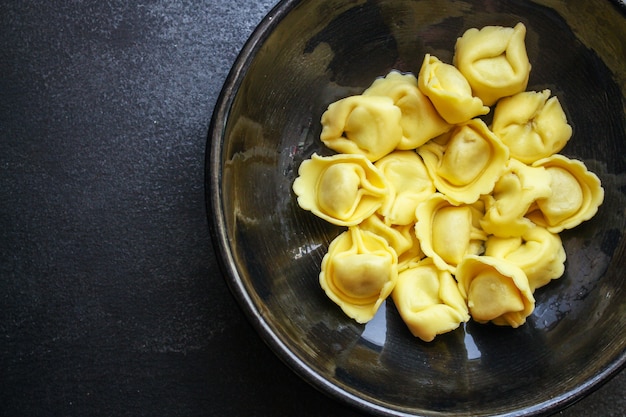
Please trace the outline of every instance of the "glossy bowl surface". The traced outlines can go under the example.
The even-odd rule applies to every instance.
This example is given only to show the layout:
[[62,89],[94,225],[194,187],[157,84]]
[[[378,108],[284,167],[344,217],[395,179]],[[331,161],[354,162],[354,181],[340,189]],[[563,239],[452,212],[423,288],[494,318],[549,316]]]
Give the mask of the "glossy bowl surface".
[[[234,295],[262,337],[292,369],[317,388],[371,414],[395,416],[535,415],[552,413],[582,397],[623,367],[626,360],[626,239],[626,132],[625,109],[626,77],[626,17],[618,4],[602,0],[535,1],[417,0],[341,1],[283,1],[264,19],[244,47],[227,80],[214,113],[209,138],[207,164],[207,199],[215,246],[223,262],[224,273]],[[330,225],[298,207],[291,187],[300,163],[314,152],[329,154],[319,141],[321,115],[331,101],[363,91],[374,79],[395,69],[417,73],[425,52],[450,63],[455,41],[467,28],[489,25],[511,26],[520,21],[527,25],[527,46],[532,67],[528,90],[550,88],[563,104],[575,133],[562,154],[581,159],[602,179],[606,198],[595,218],[562,235],[568,258],[564,277],[536,291],[536,310],[518,330],[470,323],[427,344],[411,336],[389,299],[370,323],[361,326],[345,316],[325,295],[318,284],[319,266],[330,241],[345,229]]]

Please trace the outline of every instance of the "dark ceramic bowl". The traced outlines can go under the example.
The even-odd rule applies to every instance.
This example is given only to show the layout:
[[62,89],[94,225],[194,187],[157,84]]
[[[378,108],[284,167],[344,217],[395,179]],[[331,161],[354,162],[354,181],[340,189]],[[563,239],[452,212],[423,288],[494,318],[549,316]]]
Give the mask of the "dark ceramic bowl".
[[[207,164],[208,202],[214,240],[231,290],[262,337],[293,370],[321,391],[372,414],[395,416],[466,416],[551,414],[581,398],[619,371],[626,361],[626,212],[626,99],[626,19],[621,5],[604,0],[532,1],[305,0],[281,2],[261,23],[243,49],[226,82],[212,119]],[[526,25],[528,54],[533,66],[527,90],[549,88],[562,101],[575,134],[561,153],[584,160],[602,180],[606,198],[595,218],[562,235],[568,257],[565,276],[536,291],[536,309],[524,326],[514,329],[470,323],[427,344],[412,336],[389,299],[372,322],[361,326],[345,316],[325,295],[317,283],[320,264],[329,242],[344,229],[330,225],[298,207],[291,187],[300,163],[314,152],[325,152],[319,140],[321,115],[331,101],[361,92],[377,77],[395,69],[417,73],[425,52],[450,62],[455,41],[467,28],[491,25],[512,26],[520,20]]]

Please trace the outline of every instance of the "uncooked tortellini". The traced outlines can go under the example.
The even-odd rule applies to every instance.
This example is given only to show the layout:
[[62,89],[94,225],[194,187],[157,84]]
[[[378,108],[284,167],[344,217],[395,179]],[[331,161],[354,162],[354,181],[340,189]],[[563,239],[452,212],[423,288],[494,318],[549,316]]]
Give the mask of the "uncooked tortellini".
[[403,233],[410,237],[413,243],[410,249],[398,256],[398,271],[401,271],[420,261],[426,257],[421,248],[421,245],[415,233],[415,224],[411,225],[401,226],[395,226]]
[[473,205],[454,205],[442,193],[435,193],[427,200],[419,205],[416,211],[417,222],[415,228],[423,253],[432,258],[436,266],[443,270],[455,273],[457,266],[466,255],[473,254],[481,254],[484,250],[483,244],[487,237],[486,233],[480,228],[479,220],[482,216],[480,201]]
[[530,165],[537,160],[547,157],[562,150],[572,135],[572,129],[568,122],[565,114],[557,97],[550,97],[550,90],[545,90],[541,92],[527,91],[500,100],[496,106],[494,112],[492,127],[493,132],[510,148],[510,156]]
[[423,201],[435,192],[435,187],[420,156],[414,151],[394,151],[394,152],[377,161],[375,165],[382,173],[389,185],[390,193],[390,206],[382,209],[386,211],[385,219],[389,224],[404,225],[415,223],[415,210],[418,204]]
[[314,154],[301,165],[292,187],[300,207],[331,223],[348,228],[331,242],[321,264],[319,283],[330,299],[359,324],[371,320],[384,300],[390,296],[411,333],[427,342],[473,318],[477,322],[516,327],[525,323],[535,306],[534,291],[563,275],[567,256],[559,233],[593,217],[605,196],[599,180],[582,162],[559,155],[573,133],[558,99],[548,90],[526,91],[531,67],[525,46],[526,28],[521,22],[514,27],[490,26],[467,30],[456,42],[452,66],[427,53],[417,75],[393,70],[378,78],[361,93],[331,103],[321,117],[321,142],[339,154],[324,157]]
[[400,108],[396,106],[391,98],[382,96],[371,96],[357,95],[342,99],[331,104],[322,116],[321,121],[323,127],[320,137],[324,144],[337,152],[349,154],[364,154],[372,163],[394,150],[401,140],[403,135],[402,127],[400,123],[402,114]]
[[525,90],[527,85],[531,66],[527,55],[525,43],[526,28],[523,23],[518,23],[514,28],[497,26],[486,26],[480,29],[472,28],[467,30],[456,42],[454,59],[454,64],[465,77],[469,83],[474,94],[481,99],[484,104],[488,106],[495,104],[498,99],[516,94]]
[[469,310],[473,319],[481,323],[491,322],[497,325],[507,325],[515,328],[525,323],[527,317],[534,311],[535,301],[526,276],[521,268],[503,259],[487,256],[467,255],[458,266],[456,276],[461,293],[467,300]]
[[297,196],[300,207],[313,213],[323,219],[336,225],[347,226],[356,225],[377,211],[388,199],[389,190],[386,181],[377,168],[362,155],[358,154],[338,154],[325,158],[314,153],[311,158],[302,162],[299,169],[299,175],[294,182],[292,188]]
[[460,71],[452,65],[441,62],[437,57],[426,54],[418,78],[418,87],[431,101],[442,118],[451,124],[463,123],[477,116],[484,115],[489,112],[489,107],[484,106],[480,99],[472,95],[472,91],[468,82]]
[[375,214],[359,223],[359,228],[374,233],[387,241],[398,257],[398,272],[421,260],[425,256],[419,241],[415,233],[415,223],[405,225],[387,224],[382,216]]
[[396,285],[392,293],[392,298],[399,313],[413,335],[427,342],[432,341],[436,335],[448,332],[457,328],[460,324],[469,320],[468,308],[452,275],[447,271],[442,271],[433,264],[432,259],[428,258],[399,273]]
[[392,71],[387,75],[374,81],[370,87],[364,91],[363,95],[374,95],[390,97],[403,113],[400,121],[403,136],[396,149],[405,150],[414,149],[431,139],[451,129],[451,125],[441,118],[428,98],[419,90],[416,77],[412,74],[403,74],[397,71]]
[[597,176],[588,170],[582,161],[570,159],[562,155],[557,154],[550,157],[537,161],[533,166],[545,168],[551,177],[551,186],[552,192],[549,197],[537,200],[535,210],[531,210],[528,217],[536,223],[545,227],[552,232],[557,233],[565,229],[570,229],[589,219],[595,215],[604,198],[604,191]]
[[358,226],[363,230],[369,231],[381,237],[383,237],[394,250],[399,259],[403,255],[412,249],[414,245],[414,240],[411,235],[413,234],[413,225],[390,225],[386,224],[382,217],[376,214],[375,214],[362,221]]
[[502,237],[520,236],[535,225],[528,218],[524,217],[531,206],[537,199],[549,197],[553,192],[550,186],[551,176],[543,167],[532,167],[514,159],[510,159],[506,170],[496,183],[492,193],[485,195],[483,199],[485,203],[485,214],[480,223],[485,232]]
[[527,230],[524,234],[519,237],[502,238],[494,236],[488,238],[485,245],[485,255],[507,260],[521,268],[526,275],[532,292],[553,280],[562,276],[565,266],[566,254],[559,236],[540,226],[536,226]]
[[383,238],[371,232],[362,230],[358,227],[351,227],[337,237],[330,244],[327,252],[322,261],[319,279],[322,288],[330,299],[340,306],[347,315],[362,324],[372,319],[382,302],[391,294],[397,280],[397,256],[395,252]]
[[395,251],[398,257],[398,271],[401,271],[410,265],[419,261],[424,257],[420,244],[416,237],[414,228],[415,224],[413,223],[405,225],[388,225],[380,215],[374,214],[363,221],[359,226],[362,230],[366,230],[376,234],[384,238]]
[[421,155],[438,191],[442,192],[452,200],[459,203],[473,203],[483,194],[491,192],[497,179],[505,169],[509,155],[508,150],[502,143],[498,137],[491,132],[481,119],[472,119],[422,146],[417,151]]

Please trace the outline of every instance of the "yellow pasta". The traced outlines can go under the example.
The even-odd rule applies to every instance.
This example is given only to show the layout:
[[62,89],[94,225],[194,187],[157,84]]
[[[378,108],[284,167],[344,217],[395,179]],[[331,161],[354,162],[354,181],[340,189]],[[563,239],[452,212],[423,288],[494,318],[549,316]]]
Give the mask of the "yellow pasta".
[[527,55],[525,43],[526,28],[523,23],[518,23],[514,28],[495,26],[487,26],[480,29],[472,28],[467,30],[456,42],[454,59],[454,64],[467,79],[475,95],[480,98],[485,105],[490,106],[494,104],[501,98],[516,94],[525,90],[528,82],[531,65]]
[[514,159],[510,159],[505,172],[497,181],[492,192],[482,197],[485,204],[485,215],[480,221],[481,227],[486,232],[501,237],[509,237],[520,236],[535,225],[525,216],[528,210],[536,200],[552,196],[552,190],[550,186],[551,176],[543,167],[532,167]]
[[364,323],[372,319],[383,301],[389,296],[397,281],[397,256],[395,252],[383,238],[371,232],[362,230],[358,227],[351,227],[332,241],[327,252],[322,261],[319,279],[322,288],[330,299],[336,303],[347,315],[360,323]]
[[491,322],[497,325],[507,325],[515,328],[525,323],[526,319],[534,310],[535,301],[526,276],[521,268],[503,259],[487,256],[467,255],[458,266],[456,276],[461,294],[467,301],[469,310],[473,319],[481,323]]
[[540,92],[531,91],[519,93],[511,97],[504,98],[495,106],[492,128],[493,132],[510,148],[510,156],[530,165],[537,160],[550,156],[562,150],[572,135],[572,129],[568,122],[565,114],[557,97],[550,97],[550,90],[544,90]]
[[[315,154],[302,163],[292,187],[300,207],[333,224],[348,228],[331,242],[322,261],[318,282],[329,298],[359,324],[371,320],[389,295],[411,334],[427,342],[469,320],[516,328],[525,323],[535,306],[534,292],[564,274],[566,254],[559,232],[575,227],[595,215],[605,196],[599,179],[581,162],[559,154],[573,133],[559,101],[549,91],[525,91],[531,67],[525,48],[526,27],[520,23],[512,28],[493,26],[468,30],[457,40],[452,66],[427,53],[417,76],[393,70],[373,82],[361,95],[347,97],[330,104],[321,118],[321,142],[338,153],[327,158]],[[490,111],[489,105],[495,105],[491,127],[481,117]]]
[[483,252],[483,244],[488,236],[480,229],[479,220],[482,215],[480,202],[473,205],[455,205],[448,200],[446,196],[440,193],[435,193],[419,206],[416,211],[417,222],[415,228],[416,235],[421,244],[422,252],[432,258],[435,265],[440,269],[455,273],[457,265],[461,262],[464,257],[470,254],[479,254]]
[[394,150],[401,140],[403,133],[400,123],[402,114],[400,108],[396,106],[391,98],[379,96],[367,96],[359,95],[345,98],[331,104],[322,116],[321,121],[323,127],[320,138],[327,147],[341,153],[352,154],[362,154],[373,162],[379,159]]
[[415,151],[395,151],[376,162],[375,166],[379,169],[389,184],[390,193],[389,206],[382,208],[385,213],[385,221],[390,224],[405,225],[415,223],[415,212],[417,205],[435,192],[435,187],[422,160]]
[[436,335],[448,332],[457,328],[460,324],[469,320],[468,308],[452,275],[447,271],[442,271],[433,264],[432,259],[427,259],[403,271],[399,274],[397,282],[392,294],[392,298],[399,313],[413,335],[427,342],[432,341]]
[[384,178],[378,169],[361,154],[339,154],[328,157],[323,157],[315,154],[300,165],[298,175],[292,187],[300,207],[311,212],[330,223],[342,226],[349,226],[356,225],[374,213],[385,204],[389,197],[389,188]]
[[562,155],[557,154],[535,162],[533,166],[545,168],[551,177],[551,185],[552,193],[549,197],[537,200],[536,205],[536,210],[532,210],[527,216],[536,223],[545,227],[552,232],[557,233],[565,229],[570,229],[591,218],[595,215],[604,198],[604,192],[599,179],[595,174],[589,171],[582,161],[570,159]]
[[362,221],[358,226],[363,230],[371,232],[385,239],[399,258],[414,247],[414,239],[411,237],[413,224],[405,225],[401,226],[397,225],[388,225],[380,215],[375,214]]
[[414,149],[431,139],[451,129],[452,125],[446,122],[437,112],[430,100],[419,90],[416,77],[412,74],[403,74],[397,71],[392,71],[384,77],[375,80],[369,88],[364,91],[363,95],[385,96],[391,98],[396,106],[400,109],[402,114],[400,122],[403,134],[402,138],[396,148],[402,150]]
[[482,101],[477,97],[473,96],[471,88],[468,82],[460,71],[452,65],[441,62],[437,57],[426,54],[418,76],[418,86],[422,93],[428,97],[441,117],[447,122],[451,124],[463,123],[477,116],[484,115],[489,112],[489,107],[483,105]]
[[402,271],[423,260],[426,256],[421,248],[421,244],[418,239],[415,233],[415,224],[400,227],[401,231],[410,237],[412,241],[412,245],[410,249],[398,256],[398,272]]
[[526,275],[532,292],[548,283],[553,279],[561,277],[565,268],[566,254],[559,235],[551,232],[539,225],[529,229],[522,235],[518,237],[503,238],[494,236],[488,238],[485,245],[485,255],[507,260],[521,268]]
[[492,133],[481,119],[473,119],[458,126],[454,129],[418,148],[418,152],[423,159],[437,189],[453,201],[457,203],[473,203],[483,194],[491,193],[496,181],[505,170],[509,154],[508,150],[496,135]]

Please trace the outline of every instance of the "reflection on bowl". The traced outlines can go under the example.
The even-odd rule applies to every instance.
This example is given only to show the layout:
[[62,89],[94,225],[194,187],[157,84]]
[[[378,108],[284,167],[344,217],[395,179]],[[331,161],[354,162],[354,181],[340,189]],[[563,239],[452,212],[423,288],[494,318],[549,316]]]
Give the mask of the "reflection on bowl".
[[[621,369],[626,361],[625,239],[626,221],[626,123],[624,115],[626,84],[626,17],[616,4],[603,0],[501,2],[485,0],[443,1],[388,0],[370,1],[308,1],[282,1],[262,22],[244,48],[226,82],[215,111],[210,133],[207,163],[207,195],[213,235],[231,289],[258,332],[281,358],[313,386],[362,410],[381,415],[532,415],[552,413],[582,397]],[[549,89],[561,100],[574,134],[561,154],[581,160],[601,178],[606,197],[596,217],[580,226],[561,234],[567,254],[565,276],[536,291],[536,309],[523,327],[511,329],[471,322],[426,344],[411,335],[389,298],[372,320],[363,326],[346,317],[320,290],[318,278],[321,261],[332,239],[343,231],[299,208],[291,188],[301,162],[314,154],[331,155],[319,140],[321,115],[331,102],[363,91],[374,79],[395,69],[416,74],[426,52],[451,63],[454,42],[467,28],[491,25],[512,26],[522,21],[528,29],[526,41],[532,69],[527,90]]]

